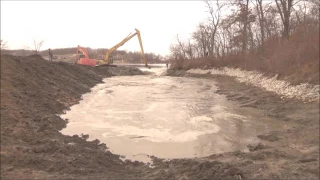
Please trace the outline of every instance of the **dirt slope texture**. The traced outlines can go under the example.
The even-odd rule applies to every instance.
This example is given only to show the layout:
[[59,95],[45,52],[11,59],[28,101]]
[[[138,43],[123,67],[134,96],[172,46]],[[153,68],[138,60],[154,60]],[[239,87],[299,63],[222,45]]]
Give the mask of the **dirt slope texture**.
[[[130,68],[117,68],[112,67],[94,68],[86,67],[64,63],[50,63],[44,60],[40,56],[34,55],[27,57],[1,56],[1,179],[15,179],[52,178],[50,179],[81,178],[85,175],[102,176],[107,178],[116,175],[121,178],[131,178],[136,177],[137,173],[131,173],[132,170],[126,168],[117,156],[105,151],[106,147],[97,141],[90,142],[86,142],[84,138],[65,136],[59,133],[59,130],[66,126],[65,122],[59,118],[56,114],[61,114],[66,109],[80,100],[82,94],[88,92],[93,85],[102,82],[102,77],[107,77],[118,74],[143,74],[138,69]],[[114,173],[104,173],[112,171]]]
[[102,77],[108,77],[112,75],[124,75],[141,74],[141,71],[134,68],[115,68],[109,67],[93,68],[63,63],[51,63],[38,56],[34,55],[27,57],[1,56],[1,179],[239,179],[319,179],[319,115],[318,104],[311,103],[305,104],[291,100],[284,101],[275,95],[257,88],[238,83],[230,78],[220,77],[214,77],[220,83],[219,92],[226,95],[229,99],[242,104],[243,108],[249,108],[261,110],[267,115],[288,122],[288,128],[275,132],[259,135],[263,143],[256,145],[250,146],[251,153],[238,152],[224,153],[196,159],[178,159],[170,161],[165,161],[155,158],[155,168],[151,168],[139,162],[121,161],[118,156],[106,151],[107,146],[97,140],[88,142],[85,136],[65,136],[58,131],[66,126],[66,122],[59,118],[56,114],[61,114],[66,109],[80,100],[82,94],[87,92],[96,84],[102,82]]

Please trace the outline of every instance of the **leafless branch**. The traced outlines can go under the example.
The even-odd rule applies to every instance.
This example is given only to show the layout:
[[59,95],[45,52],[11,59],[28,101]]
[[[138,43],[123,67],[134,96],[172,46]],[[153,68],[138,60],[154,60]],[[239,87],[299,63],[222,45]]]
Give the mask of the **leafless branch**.
[[7,45],[7,41],[5,41],[1,39],[0,42],[1,46],[0,44],[1,48],[1,50],[3,50],[7,48],[8,46]]
[[44,42],[44,40],[42,40],[38,42],[34,39],[33,42],[33,46],[34,48],[33,49],[36,54],[40,51],[40,49]]

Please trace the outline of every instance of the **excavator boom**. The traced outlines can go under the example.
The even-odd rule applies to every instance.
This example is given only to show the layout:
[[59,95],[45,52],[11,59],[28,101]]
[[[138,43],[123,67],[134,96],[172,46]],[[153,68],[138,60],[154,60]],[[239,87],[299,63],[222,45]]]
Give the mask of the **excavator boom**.
[[130,34],[124,39],[120,42],[111,48],[107,50],[106,54],[104,58],[104,60],[100,61],[100,63],[101,65],[106,64],[110,64],[112,63],[110,59],[110,54],[124,44],[136,35],[138,36],[139,44],[140,44],[141,52],[142,59],[146,67],[148,67],[147,60],[146,60],[143,48],[141,37],[140,31],[138,29],[134,29],[137,31],[134,34],[130,35]]
[[148,67],[147,60],[145,56],[143,47],[142,42],[140,31],[138,29],[134,29],[137,31],[137,34],[140,46],[141,50],[141,53],[142,59],[146,67]]

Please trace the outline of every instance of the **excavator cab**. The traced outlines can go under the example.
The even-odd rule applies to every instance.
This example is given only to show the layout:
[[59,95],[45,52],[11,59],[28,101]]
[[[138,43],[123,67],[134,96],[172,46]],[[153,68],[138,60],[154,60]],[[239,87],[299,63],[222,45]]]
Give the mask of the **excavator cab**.
[[81,58],[85,58],[85,55],[84,54],[80,54],[79,56],[79,60]]
[[109,56],[109,64],[113,64],[113,56]]
[[86,57],[83,51],[81,51],[79,45],[78,47],[77,54],[78,56],[78,60],[82,58],[86,58]]

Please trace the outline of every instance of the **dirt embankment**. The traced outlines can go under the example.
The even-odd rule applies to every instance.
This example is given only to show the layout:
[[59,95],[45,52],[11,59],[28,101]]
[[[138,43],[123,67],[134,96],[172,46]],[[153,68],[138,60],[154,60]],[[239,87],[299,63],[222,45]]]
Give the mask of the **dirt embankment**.
[[[56,114],[61,114],[66,109],[80,100],[83,93],[89,92],[91,87],[98,83],[102,82],[102,77],[107,77],[119,74],[123,75],[142,74],[139,70],[132,68],[126,68],[102,67],[98,68],[86,67],[64,63],[51,63],[38,56],[21,57],[7,56],[1,56],[1,179],[138,179],[266,179],[276,178],[297,179],[319,179],[319,115],[318,104],[312,103],[305,104],[294,100],[282,100],[277,96],[257,88],[238,83],[231,78],[220,76],[213,77],[220,83],[219,93],[225,94],[231,100],[237,101],[244,108],[251,108],[255,110],[261,110],[267,116],[273,117],[288,123],[288,127],[282,130],[260,135],[261,144],[250,146],[251,152],[247,153],[239,152],[226,153],[214,155],[205,158],[191,159],[180,159],[169,161],[154,158],[156,167],[152,169],[142,163],[126,161],[122,162],[118,156],[106,151],[107,146],[96,141],[86,142],[86,136],[64,136],[58,131],[66,126],[66,122],[59,118]],[[204,76],[200,78],[214,78],[208,76]]]
[[105,177],[132,178],[138,177],[139,171],[131,173],[133,164],[127,163],[125,166],[118,157],[109,152],[105,152],[106,146],[98,141],[87,142],[85,139],[77,136],[72,137],[63,135],[58,131],[66,126],[66,122],[59,118],[56,114],[60,114],[74,104],[78,103],[82,94],[87,92],[96,84],[102,82],[102,77],[109,77],[113,75],[125,75],[142,74],[142,72],[136,68],[114,67],[98,67],[100,68],[87,67],[65,63],[51,63],[42,59],[40,56],[35,55],[26,57],[1,56],[1,179],[30,179],[39,178],[64,179],[68,178],[81,179],[87,176]]

